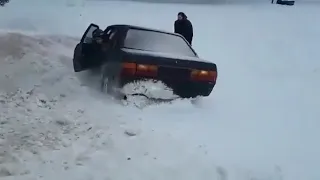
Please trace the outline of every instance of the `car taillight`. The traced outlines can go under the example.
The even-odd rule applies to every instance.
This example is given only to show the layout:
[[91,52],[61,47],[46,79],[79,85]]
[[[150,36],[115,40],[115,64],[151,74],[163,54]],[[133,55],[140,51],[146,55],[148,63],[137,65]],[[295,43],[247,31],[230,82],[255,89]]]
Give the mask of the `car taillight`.
[[121,74],[126,75],[135,75],[136,71],[136,64],[134,63],[123,63],[122,65],[122,69]]
[[192,70],[191,73],[191,80],[196,81],[206,81],[215,82],[217,77],[217,73],[216,71],[212,71],[198,70]]
[[158,67],[154,65],[139,64],[133,63],[123,63],[122,66],[122,74],[125,75],[129,75],[146,76],[153,76],[151,77],[157,76],[158,71]]
[[136,73],[137,75],[146,76],[157,76],[158,71],[158,67],[154,65],[147,65],[139,64],[137,65],[137,69]]

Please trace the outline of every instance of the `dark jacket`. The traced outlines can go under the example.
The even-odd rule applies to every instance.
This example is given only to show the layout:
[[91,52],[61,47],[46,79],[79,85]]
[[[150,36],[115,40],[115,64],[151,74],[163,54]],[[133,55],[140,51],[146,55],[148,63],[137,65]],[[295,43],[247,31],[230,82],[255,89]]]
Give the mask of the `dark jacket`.
[[186,15],[184,13],[180,13],[183,17],[183,19],[181,20],[176,20],[174,24],[174,32],[180,34],[185,37],[186,40],[191,44],[192,44],[193,34],[193,28],[192,23],[188,20]]

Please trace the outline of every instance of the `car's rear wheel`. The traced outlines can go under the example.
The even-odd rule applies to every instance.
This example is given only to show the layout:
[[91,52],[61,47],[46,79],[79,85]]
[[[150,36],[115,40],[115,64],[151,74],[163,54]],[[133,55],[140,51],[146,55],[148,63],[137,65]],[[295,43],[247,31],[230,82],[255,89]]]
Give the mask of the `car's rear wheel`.
[[119,83],[120,81],[118,76],[109,74],[110,71],[108,71],[107,66],[103,66],[102,68],[101,75],[101,91],[110,95],[116,97],[120,96],[120,93],[118,89],[119,87]]
[[101,82],[101,88],[102,92],[107,92],[108,94],[112,94],[112,91],[113,93],[115,86],[114,88],[114,83],[112,82],[112,78],[109,78],[108,77],[104,78]]
[[106,74],[107,73],[102,72],[101,79],[101,91],[103,92],[107,92],[108,94],[111,93],[112,87],[111,88],[112,84],[112,78],[108,77]]

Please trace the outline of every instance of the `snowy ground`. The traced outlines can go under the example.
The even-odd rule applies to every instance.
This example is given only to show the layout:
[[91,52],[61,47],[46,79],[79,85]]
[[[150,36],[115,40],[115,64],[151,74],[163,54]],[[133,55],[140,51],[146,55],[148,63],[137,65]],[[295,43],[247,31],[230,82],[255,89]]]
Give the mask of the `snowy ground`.
[[[122,180],[201,180],[319,180],[320,150],[319,136],[320,120],[320,82],[320,53],[318,49],[320,40],[320,18],[320,6],[300,5],[290,7],[266,5],[201,6],[163,5],[84,1],[73,6],[62,1],[56,2],[32,0],[32,5],[22,4],[28,2],[15,0],[0,10],[0,180],[18,179],[25,180],[33,179]],[[195,29],[194,47],[202,57],[217,63],[219,72],[218,83],[211,96],[193,104],[186,100],[175,101],[171,104],[163,104],[150,106],[141,110],[132,106],[123,107],[99,92],[94,83],[95,75],[88,73],[74,74],[71,59],[74,46],[89,23],[93,22],[104,26],[114,23],[127,23],[171,30],[177,11],[185,11],[193,22]]]

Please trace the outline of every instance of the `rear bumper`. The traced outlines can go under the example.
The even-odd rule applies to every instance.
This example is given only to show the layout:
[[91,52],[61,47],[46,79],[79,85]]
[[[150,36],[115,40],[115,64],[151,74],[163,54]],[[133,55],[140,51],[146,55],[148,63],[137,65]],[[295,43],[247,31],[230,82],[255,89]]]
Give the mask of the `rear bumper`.
[[[215,83],[211,82],[197,82],[188,80],[184,80],[178,81],[180,80],[160,79],[153,79],[155,80],[159,80],[166,84],[166,85],[172,89],[175,94],[183,98],[193,98],[199,96],[209,96],[211,93],[215,85]],[[125,84],[141,80],[147,80],[152,78],[142,77],[130,77],[124,76],[120,78],[120,85],[122,88]]]

